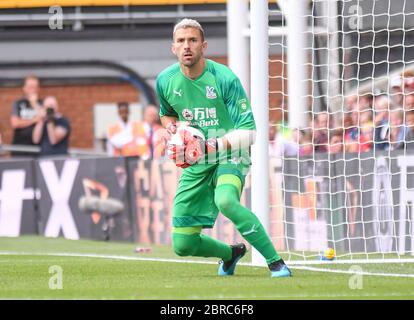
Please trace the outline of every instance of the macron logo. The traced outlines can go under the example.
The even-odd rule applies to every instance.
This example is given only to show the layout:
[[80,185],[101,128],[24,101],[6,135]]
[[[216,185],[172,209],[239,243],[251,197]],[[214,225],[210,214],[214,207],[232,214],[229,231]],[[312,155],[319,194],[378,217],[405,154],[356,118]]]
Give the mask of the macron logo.
[[178,91],[174,89],[173,88],[173,92],[174,94],[180,96],[178,97],[182,97],[182,90],[181,89]]

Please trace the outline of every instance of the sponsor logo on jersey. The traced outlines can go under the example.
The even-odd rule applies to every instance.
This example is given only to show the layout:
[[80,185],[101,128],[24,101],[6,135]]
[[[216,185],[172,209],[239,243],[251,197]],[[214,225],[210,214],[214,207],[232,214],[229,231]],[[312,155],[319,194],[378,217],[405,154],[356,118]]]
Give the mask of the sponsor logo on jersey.
[[194,119],[194,116],[192,111],[188,109],[184,109],[182,112],[183,117],[187,120],[190,121]]
[[219,124],[219,119],[217,119],[217,113],[216,108],[201,107],[197,107],[192,110],[191,110],[187,108],[182,111],[182,115],[185,119],[189,121],[194,121],[190,124],[192,125],[196,125],[200,127],[213,126],[218,126]]
[[246,114],[251,113],[251,109],[250,111],[247,99],[243,98],[244,99],[241,99],[237,102],[239,109],[241,113],[239,114],[243,115]]
[[215,91],[215,88],[213,87],[206,86],[206,97],[209,99],[216,99],[217,97],[217,95]]
[[239,107],[241,111],[246,111],[248,107],[247,103],[247,99],[243,98],[244,99],[240,99],[238,102]]
[[173,92],[174,94],[180,96],[178,97],[182,97],[182,92],[181,88],[178,92],[176,89],[173,89]]

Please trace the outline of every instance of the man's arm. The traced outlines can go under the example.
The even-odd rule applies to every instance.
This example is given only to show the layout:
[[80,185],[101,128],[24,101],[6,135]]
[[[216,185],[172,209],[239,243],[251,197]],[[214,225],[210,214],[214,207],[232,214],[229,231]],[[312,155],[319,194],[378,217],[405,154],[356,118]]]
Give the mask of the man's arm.
[[62,126],[58,125],[56,125],[54,121],[48,121],[47,124],[47,128],[49,140],[51,144],[51,145],[55,145],[62,141],[66,136],[68,133],[68,129]]
[[37,117],[36,117],[32,119],[23,119],[15,115],[12,115],[10,121],[11,119],[11,125],[13,129],[19,129],[28,127],[38,122],[39,118]]
[[230,149],[235,150],[243,149],[247,148],[253,144],[254,144],[256,136],[256,130],[241,129],[237,129],[228,133],[222,137],[217,139],[217,150],[228,150]]
[[230,149],[234,150],[245,149],[249,148],[255,142],[256,134],[256,127],[250,103],[239,79],[234,75],[231,80],[223,81],[223,98],[230,116],[234,124],[234,130],[217,139],[217,150],[226,150]]
[[169,129],[169,127],[171,124],[175,125],[177,123],[178,119],[177,117],[169,116],[162,116],[160,117],[162,125],[162,126],[167,129]]
[[36,118],[37,120],[37,121],[33,130],[32,135],[32,139],[33,143],[38,144],[40,143],[43,133],[44,126],[45,122],[45,112],[43,112],[43,114]]
[[19,115],[19,110],[17,102],[14,103],[12,109],[12,113],[10,119],[11,127],[14,129],[19,129],[28,127],[33,125],[36,124],[39,119],[39,115],[42,109],[42,105],[38,103],[37,96],[33,97],[30,97],[29,104],[30,102],[33,108],[37,113],[37,115],[32,119],[22,119]]

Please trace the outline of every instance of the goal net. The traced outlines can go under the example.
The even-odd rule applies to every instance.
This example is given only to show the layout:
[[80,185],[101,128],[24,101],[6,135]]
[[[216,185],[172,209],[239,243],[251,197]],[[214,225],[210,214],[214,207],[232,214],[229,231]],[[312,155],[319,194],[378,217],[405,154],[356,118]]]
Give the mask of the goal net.
[[[304,1],[295,1],[296,9],[289,8],[289,1],[280,1],[269,6],[269,69],[270,99],[269,154],[271,161],[270,201],[271,205],[269,224],[272,240],[285,260],[318,261],[326,248],[335,249],[337,261],[356,260],[365,261],[379,259],[386,261],[414,258],[414,9],[414,2],[410,0],[322,0]],[[297,22],[299,17],[304,23],[302,30],[290,24]],[[299,43],[303,59],[296,51]]]

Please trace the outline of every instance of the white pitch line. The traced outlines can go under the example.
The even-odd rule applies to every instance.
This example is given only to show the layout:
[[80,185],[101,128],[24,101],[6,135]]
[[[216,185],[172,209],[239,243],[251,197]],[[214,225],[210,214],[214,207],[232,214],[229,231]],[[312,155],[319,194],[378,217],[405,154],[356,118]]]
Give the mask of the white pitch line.
[[414,263],[414,258],[402,258],[400,259],[395,258],[391,259],[355,259],[333,260],[308,260],[302,261],[298,260],[286,261],[289,265],[322,265],[343,264],[381,264],[394,263],[392,264],[399,263]]
[[[303,299],[318,299],[325,298],[329,299],[342,298],[390,298],[388,297],[399,298],[414,297],[414,293],[406,293],[396,292],[380,294],[374,293],[364,293],[359,290],[354,293],[346,294],[348,293],[340,294],[294,294],[256,295],[248,295],[240,296],[236,295],[232,296],[223,294],[208,296],[201,296],[195,295],[186,297],[187,300],[202,300],[215,299],[238,300],[261,299],[296,299],[294,300]],[[40,298],[27,296],[24,298],[11,296],[6,298],[0,298],[3,300],[37,300]],[[146,296],[145,300],[160,300],[160,296]],[[174,300],[176,296],[169,296],[161,298],[164,300]],[[91,298],[89,297],[78,296],[77,300],[87,300]],[[107,297],[103,296],[98,299],[105,300],[113,299],[113,297]],[[45,297],[45,299],[51,299],[53,298]]]
[[84,257],[91,258],[112,259],[116,260],[139,261],[164,262],[183,263],[206,264],[217,264],[217,262],[210,261],[192,260],[177,259],[157,258],[133,257],[128,256],[110,255],[91,254],[87,253],[86,254],[82,253],[41,253],[33,252],[35,253],[27,252],[18,252],[4,251],[0,251],[0,255],[25,255],[46,256],[69,257]]
[[319,272],[337,273],[346,274],[351,274],[356,275],[354,274],[372,276],[391,277],[399,277],[414,278],[414,274],[402,274],[382,273],[367,272],[365,271],[357,272],[349,270],[328,269],[303,266],[296,266],[294,267],[290,267],[292,268],[300,270],[314,271]]
[[[68,257],[82,257],[91,258],[112,259],[116,260],[139,261],[164,262],[180,263],[203,264],[209,264],[213,265],[217,264],[217,262],[210,261],[177,259],[157,258],[133,257],[128,256],[112,255],[81,253],[49,253],[27,252],[0,251],[0,255],[26,255],[45,256]],[[312,271],[318,272],[322,272],[346,274],[358,274],[370,276],[393,277],[397,277],[414,278],[414,274],[402,274],[384,273],[360,272],[356,272],[348,270],[344,270],[330,269],[302,266],[296,265],[288,266],[292,269]],[[239,265],[254,267],[261,267],[259,266],[254,266],[250,263],[239,263]],[[352,264],[356,262],[355,260],[352,260]]]
[[[200,300],[201,299],[250,299],[297,299],[326,298],[330,299],[339,298],[352,298],[350,297],[361,298],[365,297],[368,298],[373,298],[400,297],[410,297],[414,296],[414,293],[403,293],[397,292],[380,294],[374,293],[363,293],[359,290],[354,293],[346,294],[348,293],[340,294],[285,294],[266,295],[236,296],[228,296],[224,295],[210,296],[189,296],[188,299]],[[157,299],[157,296],[149,296],[148,299]]]

